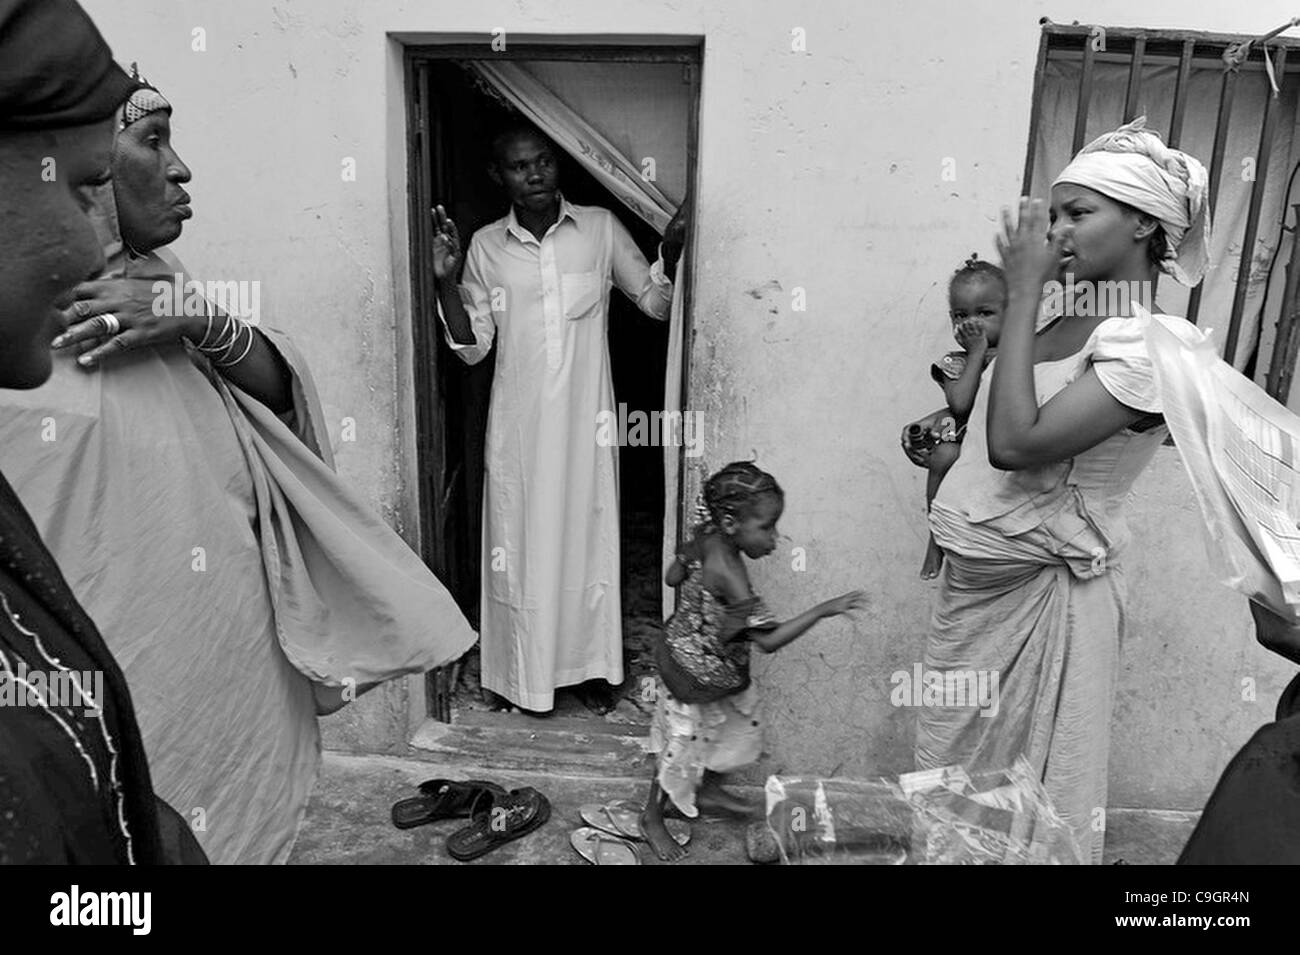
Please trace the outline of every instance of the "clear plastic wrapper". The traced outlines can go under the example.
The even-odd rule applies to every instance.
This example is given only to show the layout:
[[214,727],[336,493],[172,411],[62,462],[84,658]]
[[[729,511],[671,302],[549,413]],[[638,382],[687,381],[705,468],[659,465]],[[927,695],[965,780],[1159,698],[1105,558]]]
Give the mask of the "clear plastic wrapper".
[[1214,341],[1201,335],[1182,320],[1154,315],[1145,339],[1155,373],[1165,417],[1202,510],[1212,563],[1223,582],[1293,623],[1300,620],[1300,456],[1300,419],[1220,358]]
[[903,864],[908,859],[913,827],[913,811],[896,785],[884,779],[876,782],[770,776],[766,784],[767,823],[777,843],[783,864],[844,864],[877,865]]
[[1080,864],[1083,858],[1072,832],[1056,811],[1029,763],[1022,758],[1009,769],[969,774],[959,766],[900,775],[897,783],[889,780],[865,781],[771,776],[766,782],[767,822],[784,864]]
[[915,813],[915,827],[912,841],[914,860],[921,864],[1082,864],[1082,855],[1072,831],[1056,811],[1038,777],[1024,757],[1005,770],[968,774],[960,766],[905,774],[899,778],[900,787]]

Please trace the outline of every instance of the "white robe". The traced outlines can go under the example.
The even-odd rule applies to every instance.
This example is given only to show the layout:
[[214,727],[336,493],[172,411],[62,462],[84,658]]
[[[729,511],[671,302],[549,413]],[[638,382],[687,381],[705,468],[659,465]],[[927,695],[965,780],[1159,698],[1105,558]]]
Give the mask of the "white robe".
[[470,318],[476,342],[460,346],[447,334],[448,343],[469,365],[481,361],[497,338],[497,354],[486,438],[481,600],[481,685],[527,709],[551,710],[555,688],[601,678],[615,684],[623,682],[616,447],[597,439],[600,412],[616,413],[607,341],[608,304],[611,287],[616,285],[648,315],[666,321],[672,302],[672,284],[663,274],[662,260],[650,266],[623,225],[606,208],[575,206],[562,199],[560,216],[540,242],[510,214],[474,233],[459,292]]

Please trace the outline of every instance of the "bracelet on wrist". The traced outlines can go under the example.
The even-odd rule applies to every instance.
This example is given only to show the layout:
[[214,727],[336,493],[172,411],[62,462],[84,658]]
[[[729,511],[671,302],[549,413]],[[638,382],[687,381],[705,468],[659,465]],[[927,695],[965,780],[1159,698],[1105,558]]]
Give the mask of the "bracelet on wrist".
[[[217,358],[217,364],[222,367],[227,367],[227,360],[240,348],[240,335],[244,333],[247,329],[246,325],[235,318],[235,331],[228,345]],[[251,332],[249,339],[251,344]]]
[[242,362],[248,355],[253,347],[254,339],[254,332],[252,326],[241,322],[241,331],[247,332],[247,341],[242,351],[237,358],[230,360],[221,360],[213,362],[217,367],[224,368],[230,368]]
[[214,314],[210,305],[204,299],[204,309],[206,317],[206,325],[204,335],[197,343],[193,343],[195,347],[201,350],[207,345],[211,332]]
[[[217,367],[229,367],[243,360],[252,348],[252,336],[251,327],[239,319],[227,313],[223,313],[224,322],[215,338],[209,339],[209,335],[205,335],[204,339],[197,348]],[[240,346],[240,336],[247,331],[248,339],[238,359],[230,360]]]
[[232,327],[232,316],[223,313],[224,322],[214,338],[209,341],[205,335],[205,340],[198,346],[200,351],[206,355],[219,354],[228,347],[233,337],[237,334],[238,330]]

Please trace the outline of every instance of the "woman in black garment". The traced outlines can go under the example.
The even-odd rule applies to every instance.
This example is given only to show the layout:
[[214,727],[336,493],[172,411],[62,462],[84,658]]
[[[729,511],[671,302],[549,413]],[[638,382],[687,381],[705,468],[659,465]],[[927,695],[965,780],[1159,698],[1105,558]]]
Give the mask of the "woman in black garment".
[[[0,706],[0,864],[156,864],[207,861],[187,826],[175,812],[155,798],[129,693],[121,672],[96,629],[76,601],[13,489],[0,473],[0,680],[7,681],[7,705]],[[109,48],[85,12],[72,0],[0,0],[0,289],[0,388],[35,388],[51,375],[50,340],[63,329],[60,308],[70,305],[73,287],[103,266],[103,254],[85,211],[83,189],[106,177],[112,140],[111,117],[136,84],[114,64]],[[101,698],[69,694],[52,692],[50,677],[62,671],[102,674]]]
[[[1177,862],[1181,865],[1218,864],[1300,864],[1300,673],[1285,688],[1277,706],[1275,721],[1259,729],[1229,763],[1214,790],[1197,825]],[[1250,602],[1260,644],[1300,665],[1300,627],[1271,612],[1259,602]]]

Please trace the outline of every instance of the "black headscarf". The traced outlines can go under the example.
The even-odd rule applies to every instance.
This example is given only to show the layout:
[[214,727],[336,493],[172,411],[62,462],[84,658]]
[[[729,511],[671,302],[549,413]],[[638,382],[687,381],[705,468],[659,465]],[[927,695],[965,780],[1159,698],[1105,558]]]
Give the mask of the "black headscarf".
[[[0,862],[155,863],[207,861],[182,818],[154,797],[143,744],[124,677],[93,623],[81,608],[10,485],[0,473],[0,650],[11,664],[52,665],[103,674],[102,730],[57,718],[53,706],[7,706],[0,709]],[[82,8],[72,0],[0,0],[0,133],[86,125],[112,117],[129,94],[139,86],[115,64],[108,46]],[[109,785],[114,776],[120,784],[120,797]]]
[[111,50],[85,11],[73,0],[0,0],[0,130],[32,130],[83,125],[109,118],[137,85],[114,61]]

